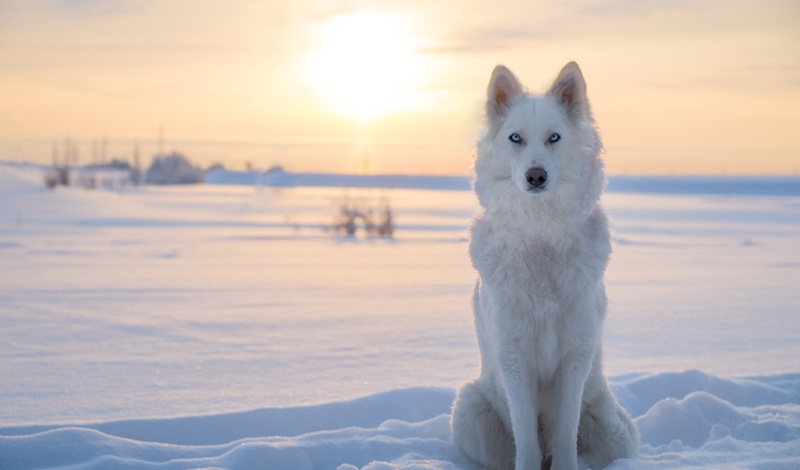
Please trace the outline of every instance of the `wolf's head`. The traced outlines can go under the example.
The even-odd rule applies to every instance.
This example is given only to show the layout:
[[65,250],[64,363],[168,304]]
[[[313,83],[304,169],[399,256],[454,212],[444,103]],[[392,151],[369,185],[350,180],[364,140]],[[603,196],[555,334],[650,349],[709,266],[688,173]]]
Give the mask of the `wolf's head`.
[[488,88],[484,131],[478,143],[478,153],[475,165],[476,176],[475,188],[482,205],[488,208],[501,204],[522,204],[528,207],[539,207],[564,215],[586,214],[594,208],[604,183],[601,161],[599,155],[602,145],[594,125],[586,92],[586,83],[577,64],[572,62],[565,66],[549,89],[542,95],[527,94],[518,80],[505,66],[498,66],[494,69]]

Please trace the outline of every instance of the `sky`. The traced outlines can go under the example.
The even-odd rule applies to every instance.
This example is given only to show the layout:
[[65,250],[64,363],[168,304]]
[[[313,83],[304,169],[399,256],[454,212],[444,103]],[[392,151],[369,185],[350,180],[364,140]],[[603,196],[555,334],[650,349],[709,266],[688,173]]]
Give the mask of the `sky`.
[[178,150],[203,167],[217,162],[232,168],[281,166],[293,171],[453,174],[470,173],[488,79],[495,64],[508,65],[532,92],[543,92],[564,64],[575,59],[583,70],[595,116],[604,141],[606,169],[611,174],[800,174],[800,3],[795,0],[729,1],[566,0],[398,1],[233,0],[226,2],[187,0],[0,0],[0,159],[48,162],[64,153],[65,140],[77,149],[79,163],[114,157],[130,159],[137,147],[145,164],[160,150]]

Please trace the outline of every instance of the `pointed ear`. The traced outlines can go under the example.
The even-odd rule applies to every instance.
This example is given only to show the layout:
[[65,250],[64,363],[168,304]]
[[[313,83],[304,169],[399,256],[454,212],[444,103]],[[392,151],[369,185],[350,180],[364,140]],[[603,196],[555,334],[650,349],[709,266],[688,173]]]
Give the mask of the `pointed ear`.
[[487,93],[487,100],[486,109],[487,117],[491,120],[495,120],[504,114],[509,106],[520,96],[524,93],[522,86],[514,75],[509,69],[502,65],[497,65],[494,70],[491,77]]
[[564,66],[560,73],[548,92],[551,95],[566,109],[569,116],[574,119],[582,115],[589,115],[589,104],[586,92],[586,83],[579,67],[576,62],[570,62]]

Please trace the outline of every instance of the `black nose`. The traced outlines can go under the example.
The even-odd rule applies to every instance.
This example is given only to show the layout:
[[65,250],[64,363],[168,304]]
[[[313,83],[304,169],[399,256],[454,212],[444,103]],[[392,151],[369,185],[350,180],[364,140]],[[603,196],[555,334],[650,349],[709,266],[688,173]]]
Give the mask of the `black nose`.
[[534,167],[527,170],[526,175],[526,179],[529,185],[533,189],[539,189],[543,187],[547,181],[547,173],[543,168]]

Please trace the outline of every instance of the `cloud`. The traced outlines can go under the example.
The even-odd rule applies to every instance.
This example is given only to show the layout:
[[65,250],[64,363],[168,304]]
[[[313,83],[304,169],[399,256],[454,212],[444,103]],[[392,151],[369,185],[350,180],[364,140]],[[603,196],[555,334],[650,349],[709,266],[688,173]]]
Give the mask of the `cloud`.
[[77,14],[81,16],[87,16],[91,17],[95,16],[123,14],[128,12],[140,10],[142,3],[132,0],[51,0],[52,5],[57,9],[65,12]]
[[800,64],[787,61],[764,59],[759,59],[737,64],[719,64],[707,71],[702,75],[691,75],[650,80],[645,84],[654,88],[688,90],[699,92],[710,90],[726,90],[741,93],[768,92],[781,92],[800,89]]
[[509,49],[514,49],[527,42],[538,40],[546,40],[552,38],[552,33],[528,29],[491,27],[484,29],[463,31],[448,38],[441,40],[439,45],[422,49],[418,52],[431,54],[444,53],[479,53],[496,52]]

